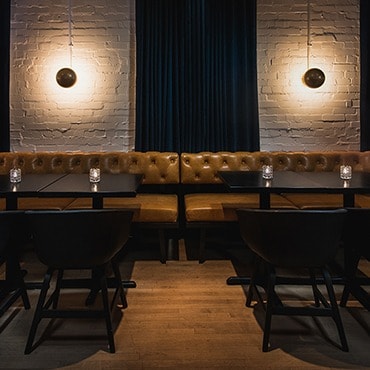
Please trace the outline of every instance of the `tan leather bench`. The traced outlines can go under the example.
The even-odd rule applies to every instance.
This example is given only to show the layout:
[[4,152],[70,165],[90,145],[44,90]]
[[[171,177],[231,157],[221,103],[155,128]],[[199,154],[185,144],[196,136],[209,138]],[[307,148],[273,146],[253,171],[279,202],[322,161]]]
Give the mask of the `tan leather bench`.
[[[162,262],[166,262],[167,239],[166,230],[171,229],[178,230],[178,204],[177,187],[179,183],[179,154],[171,152],[134,152],[38,152],[34,153],[26,152],[0,152],[0,174],[8,174],[11,168],[18,167],[22,169],[22,174],[33,173],[88,173],[91,167],[99,167],[102,173],[126,173],[143,174],[143,180],[139,190],[140,194],[135,198],[111,198],[104,201],[104,207],[125,208],[132,208],[136,209],[134,223],[138,226],[150,227],[158,230]],[[91,201],[87,199],[67,198],[19,198],[18,207],[22,209],[66,209],[91,207]],[[5,200],[1,199],[0,206],[5,208]]]
[[[338,171],[341,164],[350,164],[354,171],[370,171],[370,152],[349,151],[285,152],[260,152],[214,152],[182,153],[180,161],[181,183],[183,187],[185,223],[186,228],[200,228],[201,234],[199,243],[200,261],[204,260],[205,237],[207,228],[218,226],[222,223],[228,223],[236,221],[235,208],[259,208],[259,197],[255,194],[225,194],[226,190],[220,187],[221,181],[218,175],[218,171],[260,171],[264,164],[273,165],[274,171]],[[329,194],[274,194],[271,198],[271,208],[298,208],[303,209],[326,208],[339,208],[343,206],[343,195]],[[370,206],[370,198],[365,195],[357,195],[356,200],[356,206],[365,207]]]
[[[368,160],[370,152],[348,151],[338,151],[324,152],[295,152],[287,153],[292,164],[288,169],[294,171],[336,172],[339,174],[340,165],[344,164],[351,165],[353,171],[362,171],[369,170]],[[343,196],[340,194],[317,194],[313,193],[301,194],[296,193],[292,194],[282,194],[300,209],[333,209],[343,207]],[[355,207],[365,207],[370,206],[370,202],[365,195],[355,195]]]
[[[181,176],[181,184],[183,187],[184,196],[185,228],[199,228],[200,232],[199,247],[199,262],[205,261],[205,247],[207,236],[207,231],[215,227],[220,227],[227,226],[237,221],[236,208],[259,208],[259,194],[238,194],[228,193],[226,189],[218,175],[218,171],[255,170],[259,170],[263,164],[269,163],[269,154],[261,152],[250,153],[248,152],[201,152],[199,153],[182,153],[180,166]],[[297,208],[294,204],[284,197],[278,194],[274,194],[271,198],[271,208],[289,208],[293,209]]]

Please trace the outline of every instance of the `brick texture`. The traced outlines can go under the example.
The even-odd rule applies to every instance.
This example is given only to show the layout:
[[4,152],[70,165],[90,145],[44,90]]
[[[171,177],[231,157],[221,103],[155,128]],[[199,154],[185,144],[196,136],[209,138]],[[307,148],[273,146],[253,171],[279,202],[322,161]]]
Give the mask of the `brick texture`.
[[[11,129],[11,149],[17,151],[50,151],[59,150],[78,151],[128,151],[134,149],[135,124],[135,0],[72,0],[72,36],[73,48],[69,46],[69,23],[68,0],[58,1],[13,0],[11,10],[11,93],[10,99]],[[302,0],[257,0],[258,7],[257,52],[261,150],[284,150],[359,149],[359,0],[311,0],[309,61],[311,67],[321,67],[327,76],[323,86],[315,90],[302,86],[301,77],[307,66],[307,2]],[[61,67],[70,66],[70,61],[79,76],[76,85],[69,89],[59,88],[54,77]]]

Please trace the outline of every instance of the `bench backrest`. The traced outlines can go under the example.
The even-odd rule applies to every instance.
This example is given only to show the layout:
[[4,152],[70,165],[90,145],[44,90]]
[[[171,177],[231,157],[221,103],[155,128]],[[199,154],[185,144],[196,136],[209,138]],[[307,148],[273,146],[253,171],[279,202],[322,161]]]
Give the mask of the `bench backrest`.
[[144,152],[138,152],[134,151],[132,152],[37,152],[33,153],[27,152],[4,152],[0,153],[0,174],[8,174],[10,169],[14,167],[20,167],[23,174],[32,173],[88,173],[91,167],[97,167],[101,169],[102,173],[139,173],[144,175],[143,184],[175,184],[179,183],[179,154],[172,152],[158,152],[154,151]]
[[182,153],[180,159],[181,183],[186,184],[216,184],[222,182],[218,176],[218,171],[235,171],[239,170],[248,171],[260,171],[263,164],[272,164],[275,171],[281,171],[285,170],[294,171],[339,171],[340,165],[344,164],[351,165],[354,171],[370,171],[370,152],[351,151],[289,152],[267,152],[259,151],[257,152],[210,152],[188,153]]

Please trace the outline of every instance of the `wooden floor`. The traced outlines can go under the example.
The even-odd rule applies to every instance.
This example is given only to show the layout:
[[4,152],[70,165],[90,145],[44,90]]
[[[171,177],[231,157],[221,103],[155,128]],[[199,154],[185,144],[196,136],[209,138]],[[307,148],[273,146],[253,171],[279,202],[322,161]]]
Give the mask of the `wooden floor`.
[[[337,348],[338,338],[333,322],[329,319],[274,317],[272,325],[271,350],[267,353],[261,352],[263,312],[259,306],[249,308],[245,306],[246,293],[242,286],[230,286],[225,283],[227,278],[243,270],[243,262],[224,257],[217,252],[203,264],[199,264],[195,258],[191,260],[181,240],[176,259],[162,265],[156,258],[137,258],[133,256],[122,260],[121,267],[125,279],[134,279],[138,286],[127,291],[128,307],[124,310],[116,310],[114,317],[116,353],[111,355],[107,350],[104,323],[99,320],[56,320],[51,326],[41,322],[38,334],[44,333],[39,345],[29,356],[23,354],[25,344],[39,290],[29,290],[32,308],[26,312],[21,306],[20,302],[0,318],[0,369],[160,369],[285,369],[368,369],[370,365],[370,314],[353,301],[349,302],[349,308],[340,308],[350,348],[348,354]],[[44,270],[31,253],[26,255],[24,263],[28,270],[27,281],[39,280]],[[286,297],[298,294],[303,300],[307,292],[306,288],[291,287],[285,290]],[[86,295],[69,291],[65,299],[72,301],[78,297],[82,302]],[[343,286],[335,286],[339,297]]]

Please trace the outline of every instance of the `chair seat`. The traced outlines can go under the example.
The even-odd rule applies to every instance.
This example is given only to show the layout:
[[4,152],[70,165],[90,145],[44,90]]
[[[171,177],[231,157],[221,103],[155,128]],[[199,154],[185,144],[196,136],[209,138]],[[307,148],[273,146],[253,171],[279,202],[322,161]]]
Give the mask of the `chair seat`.
[[[234,209],[241,208],[259,208],[260,206],[258,194],[213,193],[201,193],[197,194],[187,194],[184,198],[185,202],[186,222],[213,222],[217,221],[221,222],[228,221],[233,222],[237,221],[237,216]],[[292,202],[282,196],[275,194],[271,194],[271,208],[294,209],[296,208]]]
[[39,209],[62,210],[66,208],[69,204],[75,200],[75,198],[18,198],[18,209],[23,210],[35,210]]
[[299,194],[292,194],[284,193],[283,196],[288,200],[294,204],[297,208],[302,209],[334,209],[343,207],[343,195],[339,194],[319,194],[315,193]]
[[355,198],[356,202],[356,207],[366,208],[370,208],[370,195],[366,194],[356,194]]
[[[139,194],[135,197],[105,198],[104,201],[104,208],[128,208],[134,210],[133,222],[152,223],[152,222],[159,223],[173,223],[177,222],[178,216],[178,202],[177,195],[173,194]],[[85,198],[79,198],[71,202],[67,207],[67,209],[84,209],[93,207],[91,199]]]

